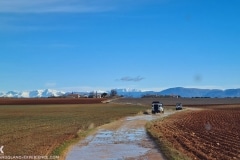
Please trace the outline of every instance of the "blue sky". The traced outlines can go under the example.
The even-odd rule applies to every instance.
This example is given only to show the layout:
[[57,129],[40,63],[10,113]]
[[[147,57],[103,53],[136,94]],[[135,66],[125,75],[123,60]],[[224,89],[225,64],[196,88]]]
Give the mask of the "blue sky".
[[190,87],[223,89],[232,88],[240,88],[240,1],[236,0],[227,1],[223,0],[141,0],[137,1],[131,0],[94,0],[90,1],[82,0],[0,0],[0,91],[16,90],[20,91],[51,88],[66,91],[76,91],[109,90],[115,88],[130,88],[159,91],[171,87]]

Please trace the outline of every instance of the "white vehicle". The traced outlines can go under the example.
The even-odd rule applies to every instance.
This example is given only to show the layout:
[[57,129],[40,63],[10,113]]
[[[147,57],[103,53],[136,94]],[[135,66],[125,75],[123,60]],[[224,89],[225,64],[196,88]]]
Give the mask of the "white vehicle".
[[152,114],[159,113],[164,113],[164,111],[163,104],[158,101],[153,101],[152,104]]
[[182,110],[182,103],[176,103],[176,110]]

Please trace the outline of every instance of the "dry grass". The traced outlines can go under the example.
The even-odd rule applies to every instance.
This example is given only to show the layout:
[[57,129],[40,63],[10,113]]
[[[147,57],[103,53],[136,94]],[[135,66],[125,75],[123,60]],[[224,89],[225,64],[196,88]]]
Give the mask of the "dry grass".
[[58,156],[64,147],[56,150],[60,146],[64,146],[65,142],[70,142],[75,139],[77,139],[89,130],[99,126],[119,119],[125,116],[134,115],[147,109],[143,106],[129,105],[105,104],[76,104],[74,105],[16,105],[0,106],[0,124],[1,128],[0,133],[0,145],[4,145],[4,155],[14,156],[25,155],[50,155],[53,153]]

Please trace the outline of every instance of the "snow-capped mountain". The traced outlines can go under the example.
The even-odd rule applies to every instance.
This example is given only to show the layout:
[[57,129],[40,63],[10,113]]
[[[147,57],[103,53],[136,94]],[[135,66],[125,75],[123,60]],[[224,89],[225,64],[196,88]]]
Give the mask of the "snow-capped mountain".
[[144,91],[133,89],[116,89],[118,95],[121,95],[125,97],[130,97],[139,98],[145,95],[163,95],[161,96],[168,95],[177,95],[183,97],[209,97],[213,98],[218,97],[218,98],[231,97],[240,97],[240,89],[229,89],[225,90],[215,89],[204,89],[192,88],[174,87],[176,88],[171,88],[163,90],[158,92],[154,91]]
[[0,93],[0,97],[6,97],[23,98],[34,98],[47,97],[54,96],[58,97],[56,96],[61,96],[65,94],[65,92],[54,90],[48,89],[44,89],[46,90],[42,90],[26,91],[19,92],[17,91],[10,91],[6,93]]
[[146,93],[140,90],[134,89],[126,88],[124,89],[115,89],[118,95],[120,95],[126,97],[137,97],[135,98],[140,97],[141,97]]
[[[178,95],[182,97],[209,97],[213,98],[216,97],[220,98],[227,97],[240,97],[240,89],[229,89],[225,90],[213,89],[204,89],[192,88],[174,87],[176,88],[171,88],[157,92],[155,91],[143,91],[135,89],[131,89],[127,88],[123,89],[115,89],[118,95],[122,96],[127,97],[139,98],[146,95]],[[5,97],[24,98],[49,97],[54,96],[56,97],[66,95],[71,93],[73,92],[64,92],[50,89],[46,89],[44,90],[24,91],[23,92],[11,91],[4,93],[0,93],[0,97]],[[83,94],[88,94],[91,92],[75,92],[73,93],[85,95]],[[94,92],[101,93],[105,92],[109,94],[110,94],[111,91],[92,91]]]

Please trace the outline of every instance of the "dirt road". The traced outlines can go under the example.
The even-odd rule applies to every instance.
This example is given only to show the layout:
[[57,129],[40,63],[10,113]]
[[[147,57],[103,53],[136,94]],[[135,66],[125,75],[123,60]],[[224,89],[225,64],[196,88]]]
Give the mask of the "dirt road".
[[85,160],[130,160],[153,160],[157,159],[159,160],[164,159],[162,155],[148,136],[144,127],[147,121],[153,120],[157,118],[161,118],[173,113],[174,112],[166,111],[164,114],[150,115],[139,115],[131,117],[127,117],[121,120],[99,127],[96,133],[87,137],[85,140],[81,141],[69,151],[66,157],[66,160],[74,160],[78,159]]

